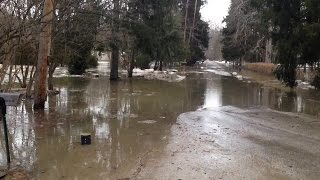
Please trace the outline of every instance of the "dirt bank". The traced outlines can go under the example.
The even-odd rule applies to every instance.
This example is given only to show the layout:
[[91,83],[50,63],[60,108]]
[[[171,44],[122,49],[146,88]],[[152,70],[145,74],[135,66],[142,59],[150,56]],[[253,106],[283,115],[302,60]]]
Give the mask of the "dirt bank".
[[177,123],[172,128],[172,137],[169,141],[165,151],[160,156],[156,149],[153,153],[146,154],[148,157],[138,163],[137,167],[128,175],[120,175],[119,178],[128,177],[132,179],[318,179],[320,175],[320,120],[294,114],[281,113],[265,109],[240,109],[232,107],[224,107],[211,110],[204,110],[182,114],[178,119]]

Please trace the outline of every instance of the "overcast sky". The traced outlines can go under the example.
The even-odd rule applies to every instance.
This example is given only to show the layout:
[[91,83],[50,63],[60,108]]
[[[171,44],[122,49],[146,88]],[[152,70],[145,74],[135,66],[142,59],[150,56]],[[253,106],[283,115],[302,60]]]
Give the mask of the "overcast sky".
[[211,25],[215,25],[222,26],[222,22],[224,18],[228,13],[228,11],[230,4],[230,0],[207,0],[208,3],[203,7],[201,11],[203,19],[210,22]]

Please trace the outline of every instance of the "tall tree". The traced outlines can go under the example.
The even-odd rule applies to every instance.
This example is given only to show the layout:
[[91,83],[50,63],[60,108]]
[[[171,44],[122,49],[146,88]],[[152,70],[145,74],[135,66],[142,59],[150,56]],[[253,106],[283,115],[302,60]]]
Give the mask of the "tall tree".
[[301,0],[274,0],[269,5],[273,14],[272,18],[273,26],[273,40],[276,46],[277,52],[276,57],[276,61],[280,64],[276,71],[277,78],[283,81],[288,86],[293,88],[296,84],[296,70],[298,63],[299,41],[296,35],[296,30],[299,26],[301,16],[300,12],[301,4]]
[[183,32],[181,31],[181,27],[180,20],[181,16],[176,13],[177,9],[175,0],[166,0],[160,1],[146,0],[144,1],[139,1],[138,5],[139,9],[140,19],[141,20],[136,22],[133,27],[136,38],[135,38],[137,50],[142,54],[140,57],[144,57],[144,61],[149,62],[155,60],[156,64],[155,69],[162,70],[164,64],[176,61],[182,60],[185,56],[185,50],[183,42]]
[[53,16],[53,6],[54,0],[45,0],[43,10],[43,14],[42,12],[43,17],[41,21],[41,30],[39,40],[38,61],[35,82],[35,88],[34,86],[35,91],[34,100],[34,109],[44,109],[45,105],[45,102],[47,98],[47,81],[48,67],[48,63],[50,55],[51,43],[52,26]]
[[120,52],[119,45],[119,40],[118,35],[119,37],[119,33],[120,13],[120,9],[121,5],[120,4],[120,0],[113,0],[113,8],[112,27],[112,38],[110,46],[111,46],[111,53],[112,51],[111,59],[111,63],[110,80],[116,81],[119,77],[118,73],[119,63]]
[[226,60],[232,61],[236,61],[240,66],[241,60],[245,60],[251,62],[258,62],[265,61],[266,47],[266,42],[268,38],[268,28],[267,23],[260,21],[262,13],[257,10],[252,4],[251,0],[232,0],[228,15],[225,19],[226,26],[223,30],[223,34],[224,36],[222,41],[223,45],[223,55]]
[[[208,48],[209,36],[209,27],[208,23],[202,20],[200,11],[201,7],[207,2],[204,0],[180,0],[180,11],[183,18],[184,16],[184,25],[183,23],[184,31],[184,36],[185,46],[188,47],[189,55],[187,58],[187,63],[188,65],[192,65],[197,61],[205,58],[205,54],[204,51]],[[188,33],[185,32],[188,31]]]
[[188,20],[188,16],[189,8],[188,10],[189,6],[189,0],[186,0],[185,6],[185,10],[184,25],[184,42],[186,42],[187,29],[188,23],[187,24]]

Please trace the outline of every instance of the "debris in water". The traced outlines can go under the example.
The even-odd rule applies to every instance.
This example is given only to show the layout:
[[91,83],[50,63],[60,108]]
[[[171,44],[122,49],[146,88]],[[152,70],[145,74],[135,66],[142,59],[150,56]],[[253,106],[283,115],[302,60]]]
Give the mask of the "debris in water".
[[157,122],[158,121],[152,120],[146,120],[144,121],[138,121],[139,124],[153,124]]

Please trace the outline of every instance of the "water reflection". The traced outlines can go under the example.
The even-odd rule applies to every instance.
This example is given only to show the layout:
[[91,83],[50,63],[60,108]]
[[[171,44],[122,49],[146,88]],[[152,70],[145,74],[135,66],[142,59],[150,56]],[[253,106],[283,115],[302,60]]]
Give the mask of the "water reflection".
[[[56,87],[62,92],[57,96],[49,97],[46,105],[47,109],[43,112],[32,112],[32,102],[27,101],[17,108],[10,108],[8,117],[13,161],[33,172],[33,176],[38,179],[58,179],[62,178],[73,179],[99,179],[111,176],[118,171],[130,170],[129,164],[135,163],[139,157],[150,150],[160,151],[165,147],[170,128],[180,113],[195,110],[204,103],[202,97],[204,90],[205,82],[201,82],[199,88],[185,88],[189,85],[200,83],[192,80],[175,84],[171,83],[138,79],[133,82],[124,80],[119,82],[110,84],[107,78],[96,79],[74,78],[55,78]],[[93,139],[93,144],[89,146],[80,146],[80,136],[82,132],[92,133]],[[0,159],[1,164],[5,164],[5,153],[1,147]],[[157,124],[139,124],[138,121],[154,120]],[[0,146],[3,147],[3,141]]]
[[205,74],[205,76],[207,80],[206,87],[205,98],[203,108],[214,108],[218,107],[222,105],[222,92],[221,79],[223,78],[222,76],[218,76],[214,77],[210,76],[210,74]]
[[207,82],[206,85],[207,86],[206,90],[204,103],[203,107],[208,108],[212,107],[225,106],[230,105],[243,108],[258,107],[262,106],[276,110],[288,112],[305,113],[314,116],[319,117],[320,107],[320,96],[319,92],[311,90],[308,91],[306,90],[295,92],[288,92],[272,87],[267,87],[263,85],[258,83],[249,82],[244,82],[237,79],[233,77],[225,77],[211,73],[206,75],[204,75]]

